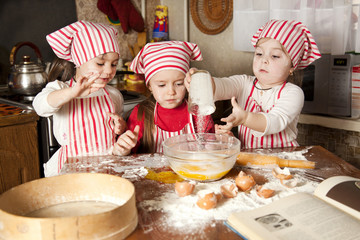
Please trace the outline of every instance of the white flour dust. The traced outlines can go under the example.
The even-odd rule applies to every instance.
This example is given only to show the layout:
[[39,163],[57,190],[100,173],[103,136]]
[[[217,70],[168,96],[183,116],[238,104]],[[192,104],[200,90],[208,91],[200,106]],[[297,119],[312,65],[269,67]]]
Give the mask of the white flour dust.
[[147,168],[152,169],[157,169],[169,166],[167,159],[163,155],[157,154],[152,155],[137,155],[118,157],[120,156],[97,156],[95,160],[81,159],[81,158],[77,160],[79,161],[67,163],[67,167],[63,167],[61,174],[74,172],[75,169],[77,173],[78,172],[103,172],[108,173],[107,169],[112,171],[110,172],[122,173],[122,177],[126,178],[132,181],[137,180],[143,179],[148,173]]
[[142,178],[143,178],[148,174],[148,170],[144,167],[139,167],[141,168],[136,168],[124,170],[124,172],[122,176],[124,178],[126,178],[130,180],[136,180]]
[[[252,171],[259,169],[264,172],[263,176],[267,181],[262,188],[275,190],[275,194],[272,198],[265,199],[258,196],[254,187],[249,193],[239,192],[235,198],[223,198],[214,209],[206,210],[201,209],[196,205],[198,192],[204,190],[212,190],[219,193],[221,185],[235,181],[231,179],[223,179],[218,181],[205,183],[197,183],[194,192],[190,195],[182,198],[177,196],[173,187],[160,196],[151,200],[145,200],[139,203],[138,207],[142,209],[146,212],[155,211],[161,211],[162,216],[156,223],[160,228],[167,229],[172,232],[191,234],[195,232],[199,235],[207,226],[215,224],[213,220],[226,220],[231,213],[237,211],[247,211],[270,203],[280,198],[299,192],[304,192],[313,193],[318,184],[305,178],[302,173],[305,169],[289,169],[297,182],[296,188],[288,188],[282,185],[279,180],[272,175],[272,166],[251,166]],[[120,158],[116,157],[100,157],[96,163],[86,162],[78,162],[76,166],[78,172],[89,168],[96,172],[100,170],[111,169],[117,173],[123,173],[122,177],[129,179],[130,181],[141,180],[146,176],[148,172],[147,168],[152,169],[158,169],[168,167],[168,162],[164,156],[159,154],[149,155],[129,156]],[[298,160],[308,160],[302,155],[308,152],[308,148],[301,151],[296,151],[288,153],[281,152],[277,153],[267,150],[255,151],[259,153],[271,155],[275,155],[282,158]],[[147,231],[152,231],[151,226],[150,227]]]
[[197,128],[197,132],[199,133],[203,133],[207,132],[207,129],[210,123],[210,118],[209,118],[206,116],[201,115],[197,115],[196,122]]
[[[248,193],[243,192],[239,192],[235,198],[224,198],[219,201],[215,209],[204,210],[195,205],[198,199],[197,192],[204,190],[210,190],[216,192],[220,192],[220,187],[224,184],[234,182],[232,179],[223,179],[218,181],[205,183],[197,183],[194,191],[191,195],[184,197],[177,196],[174,189],[166,191],[163,195],[152,200],[146,200],[140,203],[139,207],[147,211],[157,210],[162,212],[163,216],[157,224],[162,225],[158,227],[166,229],[171,227],[171,231],[191,234],[195,232],[200,233],[208,226],[214,224],[213,220],[226,220],[232,212],[245,211],[260,207],[268,204],[278,199],[288,196],[297,192],[302,192],[313,193],[319,182],[310,181],[301,174],[303,170],[295,169],[289,169],[294,178],[290,181],[297,181],[295,188],[288,188],[281,184],[279,179],[275,178],[272,173],[272,168],[261,169],[264,172],[263,177],[268,181],[263,185],[262,189],[271,189],[275,190],[275,194],[272,198],[265,199],[257,195],[255,187]],[[290,153],[281,153],[277,156],[285,157],[289,159],[307,160],[302,154],[307,152],[308,148],[304,150]]]
[[[132,181],[141,179],[145,177],[148,173],[148,170],[145,168],[151,168],[153,169],[160,168],[168,166],[168,162],[164,156],[159,154],[155,154],[151,157],[142,155],[138,156],[136,161],[131,157],[128,158],[130,159],[122,159],[122,162],[126,162],[126,161],[135,163],[133,165],[121,166],[114,166],[114,171],[120,173],[124,172],[123,173],[122,177],[128,179]],[[140,160],[145,160],[143,161],[138,161]]]
[[294,176],[298,183],[296,187],[292,188],[287,188],[279,183],[281,182],[273,176],[270,170],[263,176],[269,181],[263,185],[263,189],[271,189],[275,190],[275,196],[267,199],[262,198],[257,195],[255,188],[252,189],[249,193],[239,192],[235,198],[223,198],[214,209],[206,210],[200,209],[196,204],[197,198],[197,193],[202,190],[212,190],[215,192],[220,192],[220,186],[226,183],[233,182],[233,180],[223,179],[215,182],[203,183],[197,183],[194,191],[191,195],[184,197],[180,197],[176,195],[175,190],[165,192],[162,196],[152,200],[146,200],[140,203],[140,207],[147,211],[157,210],[162,212],[164,215],[160,223],[163,228],[171,226],[175,231],[191,233],[195,231],[201,231],[201,229],[209,224],[214,220],[226,220],[231,213],[235,211],[244,211],[249,210],[268,204],[273,201],[298,192],[304,192],[313,193],[318,183],[308,180],[303,177],[296,174]]

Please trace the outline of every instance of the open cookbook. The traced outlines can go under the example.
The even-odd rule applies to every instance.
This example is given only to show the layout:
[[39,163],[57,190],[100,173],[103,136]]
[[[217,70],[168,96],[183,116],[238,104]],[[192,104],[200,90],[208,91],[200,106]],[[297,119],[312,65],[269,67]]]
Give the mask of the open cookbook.
[[340,239],[344,240],[351,239],[360,239],[360,179],[346,176],[335,176],[327,179],[320,183],[313,194],[303,193],[297,193],[292,195],[275,201],[265,206],[249,211],[232,213],[225,223],[228,227],[245,239],[254,240],[305,239],[309,240],[316,239],[324,239],[331,240]]

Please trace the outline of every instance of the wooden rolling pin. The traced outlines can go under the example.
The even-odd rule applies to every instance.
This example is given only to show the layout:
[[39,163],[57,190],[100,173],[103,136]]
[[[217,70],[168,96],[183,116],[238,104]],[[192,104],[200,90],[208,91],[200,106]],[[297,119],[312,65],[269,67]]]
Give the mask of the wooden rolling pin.
[[243,166],[250,165],[272,165],[276,164],[280,167],[305,168],[314,169],[315,167],[315,162],[303,160],[297,160],[283,159],[276,156],[266,155],[251,153],[247,153],[241,152],[237,157],[236,163]]

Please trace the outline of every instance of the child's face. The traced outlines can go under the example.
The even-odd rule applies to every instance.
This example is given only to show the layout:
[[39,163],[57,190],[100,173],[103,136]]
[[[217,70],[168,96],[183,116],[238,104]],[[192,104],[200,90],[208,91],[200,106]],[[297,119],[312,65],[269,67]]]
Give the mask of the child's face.
[[278,40],[268,38],[260,39],[255,50],[255,53],[253,61],[253,71],[260,83],[264,87],[273,87],[283,83],[285,81],[286,81],[291,71],[293,71],[291,60],[289,56],[286,51]]
[[184,83],[185,74],[177,70],[162,70],[154,75],[149,81],[148,86],[154,97],[159,104],[164,108],[171,109],[175,108],[181,104],[184,98],[186,93],[186,89]]
[[119,57],[118,53],[111,52],[107,52],[109,53],[102,54],[86,62],[76,69],[76,77],[79,77],[87,75],[89,73],[99,73],[100,75],[98,79],[95,81],[98,83],[104,83],[106,84],[113,79],[116,73],[116,70],[119,59]]

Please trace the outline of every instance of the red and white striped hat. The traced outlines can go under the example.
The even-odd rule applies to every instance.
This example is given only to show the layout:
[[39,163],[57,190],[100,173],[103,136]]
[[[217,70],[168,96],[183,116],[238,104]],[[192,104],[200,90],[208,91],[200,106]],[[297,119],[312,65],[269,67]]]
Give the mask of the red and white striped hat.
[[46,36],[48,42],[56,55],[60,58],[73,62],[77,67],[101,54],[109,52],[117,52],[120,56],[120,51],[116,36],[118,34],[117,30],[112,27],[103,24],[84,21],[77,21]]
[[200,50],[196,44],[187,42],[177,41],[165,41],[159,42],[149,43],[145,45],[134,59],[130,65],[130,69],[136,73],[145,74],[145,80],[147,85],[153,75],[160,71],[167,69],[173,69],[178,70],[186,74],[190,67],[190,61],[202,61],[202,55]]
[[256,47],[258,41],[262,38],[270,38],[278,40],[284,47],[287,51],[292,61],[294,69],[303,69],[317,59],[321,58],[321,55],[314,39],[307,27],[300,22],[296,21],[280,20],[271,20],[261,27],[253,37],[251,41],[254,47]]

